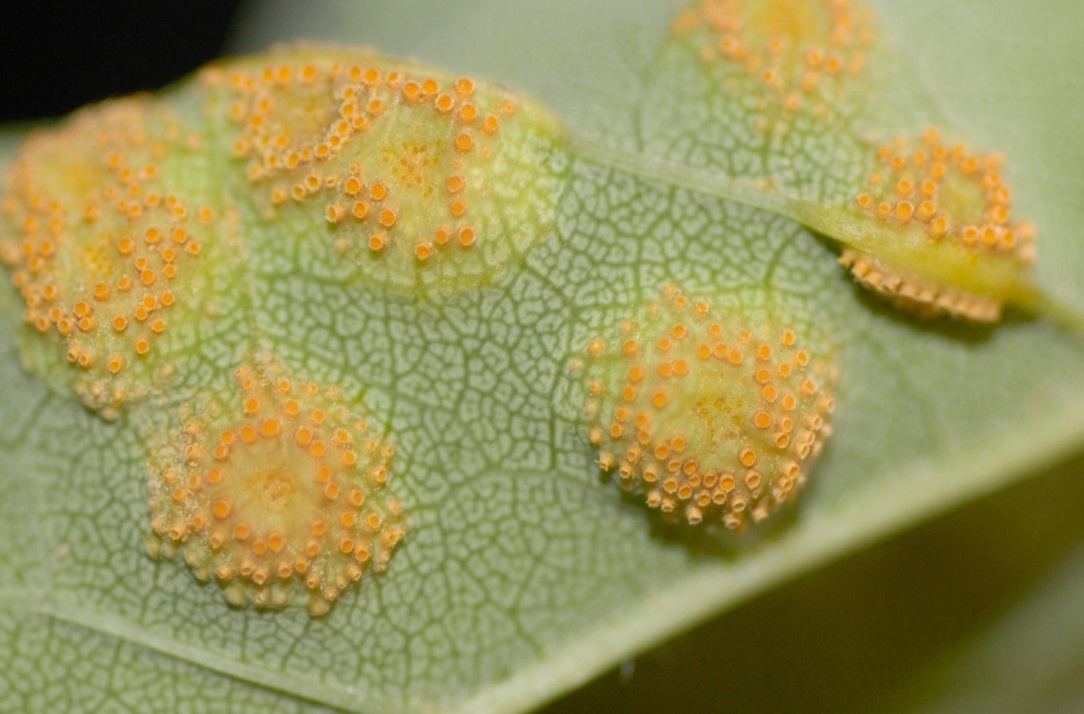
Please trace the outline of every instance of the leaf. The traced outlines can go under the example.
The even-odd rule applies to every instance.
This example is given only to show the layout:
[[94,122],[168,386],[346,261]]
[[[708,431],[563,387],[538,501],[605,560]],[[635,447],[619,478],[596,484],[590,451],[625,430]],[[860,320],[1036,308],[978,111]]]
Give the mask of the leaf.
[[[1078,515],[1082,489],[1079,456],[1035,477],[986,497],[869,550],[854,554],[753,600],[629,662],[555,705],[555,711],[673,707],[678,710],[711,711],[722,697],[730,711],[976,711],[1073,711],[1057,704],[1079,698],[1080,639],[1073,583],[1079,581],[1079,555],[1084,529]],[[706,649],[722,652],[718,657],[703,657]]]
[[[612,665],[778,582],[1032,472],[1080,443],[1084,412],[1077,399],[1084,377],[1080,340],[1042,321],[1011,319],[992,332],[939,328],[902,319],[854,291],[825,245],[795,223],[705,194],[580,162],[558,212],[558,239],[543,240],[506,282],[441,303],[409,305],[357,288],[274,267],[252,271],[253,314],[261,344],[384,413],[405,456],[397,476],[418,522],[384,576],[368,579],[321,620],[297,611],[230,610],[214,586],[200,586],[182,564],[149,560],[141,553],[149,522],[138,424],[103,421],[19,369],[14,326],[3,330],[0,509],[6,659],[24,666],[2,707],[65,706],[80,696],[120,699],[151,681],[186,703],[209,690],[242,711],[270,701],[300,709],[313,702],[362,711],[520,709],[536,705]],[[570,355],[668,281],[741,304],[757,300],[769,285],[834,330],[843,362],[836,433],[795,512],[757,539],[709,538],[659,528],[651,513],[600,480],[581,426],[565,419]],[[1083,110],[1069,7],[1045,17],[1006,4],[960,3],[947,10],[932,1],[877,9],[951,123],[1010,155],[1019,205],[1041,227],[1036,282],[1070,304],[1082,305],[1079,192],[1084,145],[1074,133]],[[332,31],[331,37],[492,79],[533,94],[580,133],[624,150],[634,149],[634,103],[675,9],[652,4],[480,3],[471,9],[418,1],[348,13],[345,4],[303,13],[273,12],[252,21],[267,40]],[[49,647],[104,658],[108,688],[48,665]],[[203,366],[214,375],[226,369],[213,348]],[[4,314],[18,315],[11,293],[0,292]],[[270,17],[290,28],[288,35],[267,32]],[[138,704],[171,711],[172,699]]]
[[648,152],[682,165],[681,173],[696,174],[686,185],[696,188],[711,184],[712,175],[729,177],[730,188],[760,207],[788,216],[844,244],[842,261],[862,284],[904,309],[927,314],[945,313],[979,321],[996,321],[1003,301],[1027,302],[1024,269],[1034,258],[1033,228],[1013,215],[1011,188],[1006,184],[999,156],[979,154],[948,134],[955,134],[929,107],[889,41],[880,33],[868,7],[846,3],[708,3],[679,13],[647,79],[637,107],[637,142]]

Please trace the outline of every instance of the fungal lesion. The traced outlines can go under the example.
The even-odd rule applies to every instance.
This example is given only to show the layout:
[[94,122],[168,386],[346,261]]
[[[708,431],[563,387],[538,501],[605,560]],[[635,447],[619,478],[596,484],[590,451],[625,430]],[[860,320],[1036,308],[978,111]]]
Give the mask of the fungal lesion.
[[852,0],[699,0],[677,15],[671,26],[671,39],[663,45],[646,101],[639,108],[646,151],[668,157],[681,154],[683,167],[669,165],[670,158],[620,161],[622,166],[782,215],[809,227],[840,247],[841,262],[861,285],[912,316],[993,324],[1009,305],[1081,331],[1084,319],[1033,284],[1029,270],[1036,257],[1036,228],[1016,217],[1002,156],[977,153],[963,141],[945,141],[952,129],[922,128],[934,119],[921,101],[921,89],[898,61],[866,5]]
[[[841,261],[861,284],[883,296],[898,307],[926,318],[945,315],[978,322],[995,322],[1035,258],[1035,230],[1032,224],[1017,220],[1012,207],[1013,193],[1003,174],[1003,157],[997,154],[983,155],[969,150],[964,143],[945,143],[938,128],[931,127],[916,141],[902,136],[877,148],[877,162],[865,188],[854,200],[858,213],[876,221],[879,229],[885,229],[884,241],[891,240],[895,232],[894,251],[878,250],[876,243],[858,238],[843,250]],[[984,273],[989,278],[1005,277],[999,282],[980,283]],[[934,267],[940,272],[952,271],[945,279],[932,272]]]
[[5,170],[0,219],[0,259],[24,305],[22,356],[31,370],[75,393],[102,418],[132,417],[118,427],[140,429],[183,400],[172,429],[152,434],[147,476],[151,554],[184,560],[200,579],[216,582],[232,605],[277,609],[300,604],[322,616],[364,572],[383,573],[408,527],[394,481],[394,448],[365,412],[336,389],[297,380],[272,358],[262,355],[237,371],[232,394],[216,390],[214,364],[230,364],[241,345],[254,343],[250,275],[291,241],[299,273],[317,257],[328,263],[356,265],[361,279],[392,293],[420,294],[432,288],[458,289],[489,283],[514,266],[537,241],[552,234],[570,160],[564,124],[525,96],[499,86],[351,49],[296,47],[268,55],[220,62],[162,95],[106,101],[26,140]]
[[202,84],[226,95],[233,140],[231,152],[244,171],[265,217],[278,221],[300,213],[323,225],[335,252],[358,265],[364,279],[398,291],[475,284],[486,281],[553,226],[557,198],[564,181],[564,128],[547,111],[511,90],[362,52],[308,47],[258,61],[228,62],[202,74]]
[[671,28],[673,35],[693,48],[700,62],[721,75],[721,83],[734,86],[746,81],[754,83],[756,91],[764,93],[759,108],[766,113],[772,109],[792,113],[806,109],[822,115],[839,100],[847,99],[854,78],[862,76],[876,39],[871,13],[863,5],[847,0],[700,0],[674,18]]
[[176,155],[203,150],[203,137],[187,128],[178,115],[158,101],[141,97],[111,102],[79,112],[61,128],[32,135],[13,158],[4,176],[0,257],[24,303],[23,319],[33,334],[23,345],[27,362],[70,383],[84,402],[108,418],[115,418],[126,403],[146,397],[174,371],[170,341],[178,326],[191,323],[204,307],[207,257],[203,248],[220,237],[214,225],[222,210],[171,174]]
[[613,474],[622,488],[643,495],[648,506],[659,510],[668,518],[741,530],[751,521],[762,521],[795,496],[831,431],[830,418],[835,406],[833,391],[839,372],[824,339],[805,339],[795,326],[769,318],[745,319],[740,310],[726,312],[713,308],[706,299],[691,299],[673,285],[610,333],[591,338],[572,366],[585,386],[584,413],[588,441],[598,450],[597,464],[602,471]]
[[292,378],[271,356],[264,354],[236,370],[234,392],[227,400],[201,394],[181,409],[179,428],[159,439],[147,468],[147,490],[152,529],[146,545],[153,556],[184,560],[199,580],[216,582],[231,605],[278,609],[293,605],[306,606],[313,616],[325,615],[348,587],[366,572],[383,573],[407,529],[402,503],[394,494],[394,448],[367,416],[348,404],[340,390]]

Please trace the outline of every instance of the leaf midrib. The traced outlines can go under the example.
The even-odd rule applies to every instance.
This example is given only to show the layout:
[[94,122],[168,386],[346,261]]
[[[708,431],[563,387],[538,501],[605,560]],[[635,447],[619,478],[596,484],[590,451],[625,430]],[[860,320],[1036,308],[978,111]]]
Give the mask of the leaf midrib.
[[151,651],[188,664],[204,671],[247,682],[265,689],[277,692],[290,698],[352,711],[407,711],[387,701],[366,700],[364,709],[359,708],[357,694],[348,689],[317,684],[283,673],[241,663],[234,657],[180,642],[163,642],[151,635],[148,630],[135,626],[107,611],[86,608],[75,602],[46,604],[43,600],[27,596],[14,597],[0,590],[0,607],[39,616],[70,625]]

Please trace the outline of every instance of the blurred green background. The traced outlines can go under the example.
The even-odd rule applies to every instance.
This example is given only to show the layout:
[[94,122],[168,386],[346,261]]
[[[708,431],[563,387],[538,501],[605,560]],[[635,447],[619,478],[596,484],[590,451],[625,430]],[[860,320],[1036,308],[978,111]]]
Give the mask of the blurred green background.
[[553,704],[547,711],[559,713],[602,711],[768,712],[1084,712],[1084,455],[1079,455],[1046,472],[769,592],[662,646]]

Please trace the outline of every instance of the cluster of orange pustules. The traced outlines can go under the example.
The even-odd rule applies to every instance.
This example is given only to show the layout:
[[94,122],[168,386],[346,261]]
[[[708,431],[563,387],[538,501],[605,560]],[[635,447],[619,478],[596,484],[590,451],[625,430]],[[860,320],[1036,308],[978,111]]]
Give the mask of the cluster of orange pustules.
[[[901,138],[880,147],[877,152],[878,168],[869,176],[868,187],[855,199],[858,210],[905,231],[920,228],[929,242],[949,248],[963,259],[960,266],[967,266],[967,253],[983,254],[1014,264],[1016,271],[1024,271],[1035,259],[1034,229],[1031,224],[1014,221],[1011,192],[1001,173],[1001,157],[972,155],[963,145],[946,146],[938,130],[930,128],[917,143]],[[901,308],[927,317],[945,314],[980,322],[993,322],[1000,318],[1004,296],[969,290],[902,269],[877,253],[847,248],[840,260],[864,286],[881,294]]]
[[1001,175],[1002,158],[996,155],[974,155],[961,144],[946,147],[936,129],[929,129],[919,142],[910,142],[902,137],[880,147],[878,153],[879,168],[870,175],[868,189],[857,197],[857,207],[881,220],[906,226],[914,223],[923,224],[930,239],[951,241],[965,249],[988,251],[1012,256],[1024,266],[1030,265],[1035,258],[1034,229],[1030,224],[1014,222],[1011,190]]
[[[475,82],[463,76],[447,87],[432,77],[410,77],[407,72],[341,62],[325,67],[318,63],[269,65],[257,72],[233,72],[225,81],[235,98],[229,115],[239,129],[233,148],[235,156],[248,159],[248,177],[255,183],[268,184],[272,205],[324,200],[327,221],[333,224],[354,223],[367,228],[367,249],[380,254],[394,241],[408,203],[402,200],[406,192],[420,193],[425,201],[429,231],[409,237],[416,260],[425,261],[437,250],[452,245],[469,250],[480,237],[470,218],[470,195],[472,187],[465,168],[467,162],[488,159],[502,124],[516,115],[516,103],[505,97],[491,107],[492,99],[477,98]],[[448,135],[431,143],[414,139],[390,142],[386,150],[400,155],[380,157],[380,161],[359,161],[350,143],[379,132],[391,116],[396,126],[434,125],[434,118]],[[452,146],[455,157],[441,166],[440,149]],[[350,241],[342,237],[335,246],[344,252],[350,248]],[[432,186],[432,173],[443,177],[439,186]]]
[[238,414],[236,419],[209,420],[197,413],[169,445],[159,449],[149,471],[148,490],[154,536],[148,544],[154,554],[182,555],[200,579],[218,581],[231,604],[278,608],[303,598],[314,615],[324,614],[343,590],[366,570],[384,571],[394,548],[405,535],[400,503],[385,488],[395,449],[370,433],[366,421],[349,411],[337,389],[321,389],[312,383],[295,386],[272,362],[237,370],[237,403],[225,406]]
[[808,461],[815,457],[831,430],[828,419],[835,406],[830,390],[836,375],[826,362],[813,356],[793,329],[742,325],[734,318],[716,318],[705,301],[692,302],[671,285],[660,302],[648,306],[641,316],[623,322],[614,335],[595,338],[588,343],[584,363],[588,394],[586,405],[590,441],[600,449],[599,464],[604,470],[616,470],[624,487],[646,493],[647,503],[667,513],[679,513],[692,524],[715,517],[732,530],[744,527],[747,514],[759,521],[792,496],[805,479]]
[[698,52],[702,61],[735,68],[757,79],[775,95],[781,98],[785,109],[795,112],[806,99],[832,95],[846,88],[838,80],[862,73],[875,36],[870,14],[867,9],[847,0],[798,0],[794,2],[751,2],[740,0],[704,0],[676,18],[672,29],[678,37],[690,36],[697,30],[704,30]]
[[58,348],[80,371],[75,387],[88,405],[113,411],[128,399],[145,395],[155,366],[168,370],[169,366],[152,361],[151,354],[171,328],[170,314],[193,299],[190,277],[217,214],[210,205],[194,205],[160,165],[168,153],[200,150],[202,138],[184,132],[168,111],[151,105],[151,100],[132,99],[85,111],[62,129],[32,136],[13,160],[4,177],[3,220],[12,229],[0,243],[0,259],[12,269],[12,278],[25,303],[24,320],[41,334],[57,338]]

